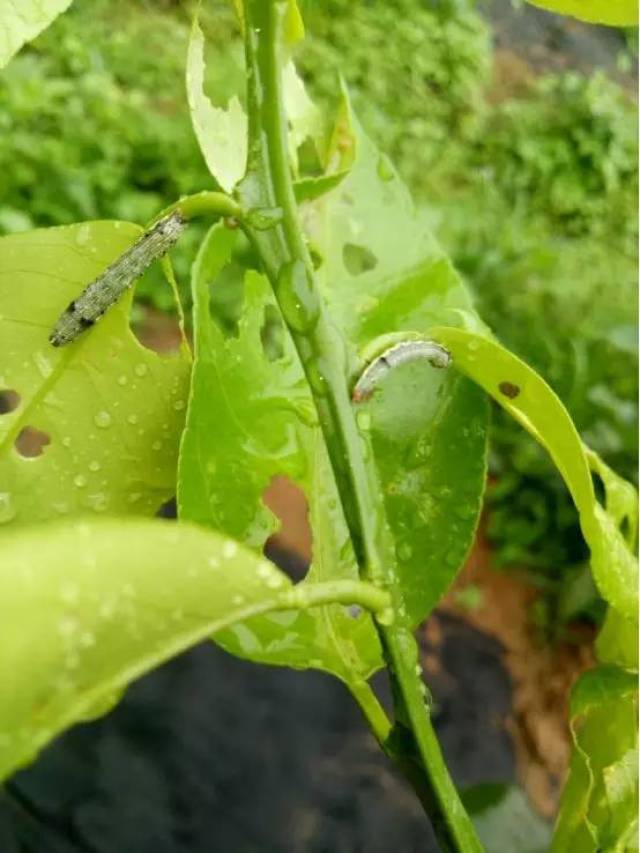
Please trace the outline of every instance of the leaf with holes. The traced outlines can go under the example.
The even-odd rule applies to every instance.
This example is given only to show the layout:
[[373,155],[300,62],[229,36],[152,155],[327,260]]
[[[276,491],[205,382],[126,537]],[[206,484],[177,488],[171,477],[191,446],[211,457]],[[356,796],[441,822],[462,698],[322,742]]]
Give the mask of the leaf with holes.
[[193,127],[202,152],[210,172],[222,188],[230,193],[245,173],[247,155],[247,116],[237,97],[231,99],[226,110],[214,107],[204,92],[204,38],[197,19],[194,18],[189,45],[186,74],[186,86]]
[[13,235],[0,239],[0,524],[31,524],[60,516],[93,513],[151,515],[174,493],[177,447],[184,420],[190,370],[188,354],[183,350],[173,358],[162,358],[139,344],[129,327],[131,292],[92,329],[64,349],[54,349],[47,338],[55,319],[75,296],[142,233],[139,227],[126,223],[96,222]]
[[298,606],[313,608],[318,601],[337,600],[379,607],[382,593],[363,584],[292,587],[290,582],[276,567],[230,540],[193,526],[152,520],[95,520],[90,523],[55,524],[7,536],[2,543],[0,618],[3,639],[0,645],[0,681],[3,687],[0,708],[0,780],[31,760],[51,738],[74,723],[106,713],[131,681],[187,648],[239,620],[256,614]]
[[[309,391],[291,342],[281,334],[281,353],[271,362],[261,342],[270,316],[281,322],[267,283],[253,272],[247,276],[238,337],[226,337],[209,315],[210,286],[214,293],[238,237],[216,228],[203,249],[194,276],[196,359],[187,426],[181,452],[179,483],[180,516],[214,526],[259,549],[276,526],[260,498],[274,476],[284,474],[302,487],[309,502],[314,538],[314,577],[355,577],[356,568]],[[398,541],[403,585],[414,623],[433,606],[454,577],[472,541],[484,487],[487,406],[483,396],[469,381],[418,365],[418,375],[401,371],[391,379],[383,397],[360,415],[361,428],[367,429],[371,420],[394,533]],[[337,191],[304,211],[323,262],[321,268],[326,298],[355,348],[380,332],[424,324],[470,303],[453,269],[416,217],[405,189],[370,144],[361,137],[354,171]],[[234,649],[250,657],[299,666],[318,665],[344,677],[344,648],[360,660],[351,670],[359,679],[379,661],[377,645],[367,617],[352,624],[340,613],[320,634],[305,613],[296,624],[249,631],[239,627]],[[372,234],[365,245],[358,241],[371,269],[355,276],[345,267],[345,249],[353,230],[345,221],[347,209],[358,235]],[[365,639],[360,648],[352,638],[356,627]],[[380,210],[389,211],[381,227],[377,218]],[[337,228],[320,229],[319,222],[334,223]],[[340,637],[338,659],[334,655],[335,637]]]
[[638,702],[637,679],[635,675],[611,666],[601,666],[584,674],[572,689],[570,716],[571,731],[574,743],[569,776],[563,793],[551,850],[557,853],[572,851],[591,853],[601,850],[624,852],[631,849],[637,837],[638,758],[637,725]]
[[[423,362],[394,370],[370,403],[362,404],[358,419],[362,429],[371,429],[376,459],[385,492],[385,503],[398,553],[399,572],[409,614],[415,624],[427,615],[451,583],[471,547],[482,502],[486,475],[487,403],[475,385],[452,371],[438,370]],[[332,314],[349,343],[354,365],[358,363],[358,353],[379,336],[400,331],[421,330],[435,322],[453,321],[460,310],[471,311],[470,299],[453,267],[411,201],[410,195],[386,157],[378,152],[351,115],[347,117],[357,136],[356,154],[349,174],[334,192],[303,207],[303,219],[319,256],[319,282]],[[333,143],[337,149],[342,142],[337,135]]]
[[0,68],[4,67],[23,45],[34,38],[51,24],[57,16],[66,10],[73,0],[0,0]]
[[[282,325],[269,285],[263,277],[250,270],[243,281],[242,269],[236,267],[236,287],[245,293],[236,336],[226,335],[210,312],[211,293],[230,260],[240,237],[237,232],[215,225],[201,249],[193,271],[195,363],[187,423],[180,454],[178,500],[180,517],[216,528],[260,551],[278,524],[261,499],[274,476],[286,476],[303,490],[309,503],[314,542],[312,578],[317,581],[358,577],[325,449],[320,437],[311,396],[291,341],[283,335]],[[328,670],[347,682],[363,680],[380,664],[377,637],[368,614],[354,619],[340,607],[334,605],[309,612],[272,614],[240,624],[218,639],[228,650],[250,659],[302,668],[309,666]]]

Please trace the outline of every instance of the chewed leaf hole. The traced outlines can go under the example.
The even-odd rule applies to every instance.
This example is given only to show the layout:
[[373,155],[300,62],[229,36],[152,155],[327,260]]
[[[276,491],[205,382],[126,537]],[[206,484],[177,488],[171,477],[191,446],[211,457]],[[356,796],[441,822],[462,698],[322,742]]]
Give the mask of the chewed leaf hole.
[[45,447],[51,443],[51,439],[48,434],[31,426],[26,426],[20,432],[15,441],[15,447],[19,455],[25,458],[35,458],[43,454]]
[[2,389],[0,392],[0,416],[6,414],[10,413],[16,410],[20,404],[21,399],[19,394],[14,389]]
[[134,303],[131,315],[131,330],[137,339],[145,348],[164,356],[170,355],[178,351],[182,343],[182,338],[177,318],[172,315],[148,306],[144,306]]
[[264,503],[282,523],[279,530],[268,539],[264,547],[264,554],[277,565],[295,581],[301,580],[305,575],[311,561],[312,549],[312,535],[308,515],[308,504],[303,491],[291,480],[282,476],[275,476],[261,497]]
[[264,311],[264,321],[260,331],[260,335],[261,341],[267,360],[273,362],[282,358],[284,354],[284,326],[280,313],[275,305],[266,305]]
[[367,248],[358,244],[352,243],[345,243],[343,247],[343,261],[347,270],[351,275],[356,276],[372,270],[377,266],[378,260],[376,256]]

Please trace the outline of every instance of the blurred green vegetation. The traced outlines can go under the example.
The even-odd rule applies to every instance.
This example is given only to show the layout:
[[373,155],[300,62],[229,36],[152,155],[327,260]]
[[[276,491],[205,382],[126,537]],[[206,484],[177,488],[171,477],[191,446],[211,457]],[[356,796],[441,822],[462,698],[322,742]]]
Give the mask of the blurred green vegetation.
[[[475,293],[479,311],[504,342],[538,369],[566,402],[586,441],[624,476],[636,477],[637,443],[636,252],[637,230],[637,109],[627,91],[597,70],[591,75],[569,72],[536,78],[533,74],[501,69],[506,57],[492,56],[491,33],[485,19],[465,0],[367,0],[304,0],[309,36],[298,57],[301,70],[316,98],[328,107],[335,103],[339,71],[344,76],[363,125],[398,166],[420,204],[428,209],[437,233]],[[0,81],[0,232],[98,218],[119,218],[144,222],[177,196],[213,186],[191,131],[182,78],[190,22],[187,5],[159,0],[76,0],[70,11],[8,66]],[[535,581],[550,591],[540,617],[548,622],[586,612],[597,615],[597,599],[582,568],[586,557],[573,509],[560,480],[540,450],[498,410],[494,417],[488,530],[499,563],[529,567]],[[230,4],[218,0],[205,6],[204,28],[209,40],[209,93],[218,104],[242,84],[242,57]],[[195,227],[173,255],[182,291],[187,292],[188,269],[202,231]],[[155,277],[141,296],[168,310],[172,298]],[[621,65],[630,66],[629,41],[620,36]]]

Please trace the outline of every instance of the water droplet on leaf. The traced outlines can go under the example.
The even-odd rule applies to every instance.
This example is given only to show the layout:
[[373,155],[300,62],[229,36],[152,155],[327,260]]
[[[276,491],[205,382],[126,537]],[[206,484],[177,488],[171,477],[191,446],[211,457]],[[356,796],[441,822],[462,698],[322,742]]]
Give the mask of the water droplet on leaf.
[[111,415],[107,411],[103,410],[95,414],[94,421],[97,427],[105,429],[111,425],[112,421]]

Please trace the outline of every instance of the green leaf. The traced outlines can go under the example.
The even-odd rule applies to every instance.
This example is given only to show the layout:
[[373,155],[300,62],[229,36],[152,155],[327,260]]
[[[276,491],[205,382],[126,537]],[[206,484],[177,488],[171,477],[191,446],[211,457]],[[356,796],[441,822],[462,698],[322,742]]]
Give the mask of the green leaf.
[[534,5],[555,12],[572,16],[584,21],[617,26],[633,26],[638,24],[638,6],[635,0],[527,0]]
[[[455,577],[473,541],[485,485],[487,404],[478,388],[453,371],[437,370],[422,362],[393,371],[370,403],[362,404],[358,417],[362,430],[371,432],[376,460],[385,493],[386,508],[399,559],[399,572],[409,618],[415,624],[425,617]],[[354,126],[357,139],[355,158],[349,174],[336,190],[304,208],[304,221],[322,262],[316,275],[333,316],[349,344],[352,366],[361,363],[358,353],[382,334],[426,328],[434,323],[451,322],[460,310],[472,312],[470,299],[454,269],[413,204],[408,191],[385,156],[380,154],[353,119],[344,119]]]
[[[57,350],[48,343],[48,333],[63,308],[141,234],[141,228],[127,223],[95,222],[18,234],[0,238],[0,396],[18,406],[2,414],[11,405],[0,408],[0,524],[32,524],[60,516],[92,513],[151,515],[174,493],[178,441],[184,420],[190,370],[188,354],[183,350],[176,357],[162,358],[139,344],[129,328],[130,292],[92,329],[68,346]],[[21,456],[14,443],[25,452],[33,452],[46,439],[41,456]]]
[[69,7],[73,0],[0,0],[0,68],[4,67],[23,45],[34,38],[51,24],[55,18]]
[[326,170],[325,174],[318,176],[301,178],[294,183],[295,198],[298,203],[315,200],[336,187],[346,178],[355,160],[357,143],[351,108],[348,93],[344,84],[341,85],[341,100],[326,151],[320,151],[322,161]]
[[569,776],[563,794],[551,850],[560,853],[569,850],[579,853],[594,853],[598,850],[626,851],[630,828],[637,819],[637,677],[616,667],[601,666],[584,674],[575,685],[571,697],[570,722],[574,746]]
[[638,672],[638,623],[633,619],[625,619],[616,611],[609,608],[602,627],[596,640],[596,651],[598,660],[603,663],[615,664],[623,668]]
[[[622,487],[616,477],[590,451],[588,456],[568,412],[554,392],[535,371],[499,344],[482,334],[458,328],[433,328],[429,334],[450,351],[456,367],[472,378],[506,409],[549,453],[566,483],[579,513],[582,532],[591,551],[591,566],[594,580],[602,597],[624,618],[636,620],[638,607],[638,562],[628,545],[620,525],[634,505],[634,500],[628,490]],[[607,494],[607,510],[596,500],[588,461],[595,465],[603,480]]]
[[[307,497],[314,540],[314,565],[308,576],[316,581],[358,577],[338,503],[337,494],[319,431],[310,393],[291,341],[282,335],[280,357],[270,361],[263,345],[265,320],[280,320],[268,282],[256,273],[236,270],[236,287],[244,289],[243,311],[239,321],[237,337],[227,337],[210,314],[210,291],[230,258],[239,235],[218,225],[210,231],[193,268],[195,362],[187,425],[180,453],[178,502],[180,517],[216,528],[259,550],[278,523],[262,502],[262,495],[275,475],[287,476],[301,487]],[[268,615],[235,627],[218,640],[228,649],[241,656],[273,664],[326,669],[348,682],[363,680],[381,664],[377,638],[368,614],[352,619],[341,608],[329,607],[307,612]]]
[[204,92],[204,38],[197,19],[194,18],[188,50],[186,73],[186,86],[193,127],[204,158],[211,173],[218,183],[229,194],[245,173],[247,158],[247,138],[248,120],[243,108],[236,96],[231,98],[226,110],[214,107]]
[[383,607],[380,592],[364,585],[292,588],[289,580],[270,563],[231,541],[196,527],[153,520],[105,520],[43,527],[3,538],[0,568],[2,642],[0,646],[0,682],[3,686],[0,707],[0,780],[32,759],[51,738],[74,723],[105,713],[131,681],[187,648],[226,627],[253,614],[293,607],[313,607],[317,601],[335,600]]
[[283,69],[283,95],[289,130],[289,155],[294,168],[294,174],[298,173],[297,150],[308,137],[315,140],[321,138],[323,130],[322,113],[310,98],[293,62],[289,61]]

